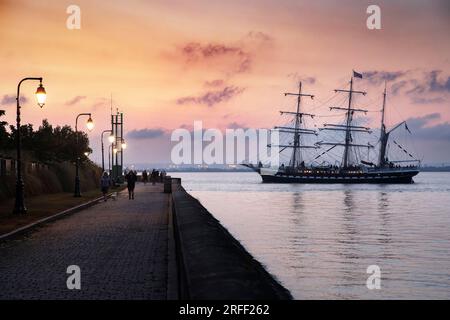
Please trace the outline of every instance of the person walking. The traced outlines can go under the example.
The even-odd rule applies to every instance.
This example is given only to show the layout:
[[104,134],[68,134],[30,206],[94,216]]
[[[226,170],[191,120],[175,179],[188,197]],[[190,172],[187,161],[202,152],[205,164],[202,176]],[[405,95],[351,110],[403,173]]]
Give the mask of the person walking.
[[145,169],[142,173],[142,179],[145,185],[148,181],[148,174],[146,170]]
[[157,170],[159,171],[157,171],[158,175],[158,180],[159,182],[163,182],[162,171]]
[[151,175],[152,186],[153,185],[155,185],[156,179],[156,173],[155,169],[153,169]]
[[129,194],[129,200],[133,199],[134,201],[134,194],[135,184],[137,180],[137,174],[132,170],[130,170],[126,175],[125,177],[127,181],[127,186]]
[[108,173],[105,171],[102,176],[101,179],[100,183],[101,187],[101,192],[102,190],[104,200],[106,203],[107,199],[107,196],[109,189],[111,185],[111,180]]

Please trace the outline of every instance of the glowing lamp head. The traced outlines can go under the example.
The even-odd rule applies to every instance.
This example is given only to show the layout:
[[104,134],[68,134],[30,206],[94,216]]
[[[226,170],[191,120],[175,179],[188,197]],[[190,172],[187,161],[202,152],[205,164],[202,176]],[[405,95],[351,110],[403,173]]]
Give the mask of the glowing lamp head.
[[45,104],[46,100],[46,93],[45,89],[42,85],[42,83],[40,83],[40,84],[36,91],[36,96],[38,105],[42,108]]
[[91,117],[90,115],[89,118],[87,121],[86,125],[88,130],[91,131],[93,130],[94,126],[94,122],[92,118]]
[[109,142],[112,143],[114,142],[115,138],[115,137],[112,133],[108,138]]
[[127,145],[125,141],[123,140],[121,144],[121,148],[124,149],[128,148],[127,147]]
[[84,154],[87,158],[89,156],[89,152],[84,152]]
[[118,148],[117,147],[113,147],[113,152],[114,154],[118,152]]

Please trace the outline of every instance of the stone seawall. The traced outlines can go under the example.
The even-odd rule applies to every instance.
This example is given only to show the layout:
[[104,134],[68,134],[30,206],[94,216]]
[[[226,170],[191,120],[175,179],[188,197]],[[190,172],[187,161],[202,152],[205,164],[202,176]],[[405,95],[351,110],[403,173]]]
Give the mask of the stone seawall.
[[282,300],[292,299],[289,291],[279,284],[246,250],[208,211],[201,203],[186,192],[177,179],[174,179],[172,198],[172,207],[176,253],[178,270],[178,284],[179,298],[196,300],[211,299],[217,300],[230,299],[244,300],[249,299]]

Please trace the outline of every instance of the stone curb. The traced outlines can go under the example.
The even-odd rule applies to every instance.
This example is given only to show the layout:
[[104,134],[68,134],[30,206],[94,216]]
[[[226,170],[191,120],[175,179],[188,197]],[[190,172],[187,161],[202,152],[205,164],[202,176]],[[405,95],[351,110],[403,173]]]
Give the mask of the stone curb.
[[291,300],[293,295],[285,288],[270,274],[264,268],[220,223],[200,202],[189,194],[181,186],[173,191],[172,198],[173,221],[174,227],[178,269],[178,280],[179,298],[183,300],[271,300]]
[[178,275],[177,264],[176,249],[174,227],[172,206],[173,200],[171,193],[168,198],[168,263],[167,286],[167,300],[179,300],[178,289]]

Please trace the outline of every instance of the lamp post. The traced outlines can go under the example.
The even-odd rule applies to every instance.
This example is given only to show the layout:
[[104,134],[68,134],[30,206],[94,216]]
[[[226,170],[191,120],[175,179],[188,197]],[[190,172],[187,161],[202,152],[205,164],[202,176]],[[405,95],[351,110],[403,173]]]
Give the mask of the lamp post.
[[113,145],[111,144],[108,148],[108,171],[110,172],[108,172],[111,178],[112,173],[111,166],[111,150]]
[[[112,155],[111,154],[112,163],[112,180],[114,184],[115,186],[118,178],[117,172],[114,171],[114,158],[116,158],[116,165],[117,163],[117,154],[119,150],[118,149],[116,142],[111,145]],[[117,169],[117,166],[116,167]]]
[[[127,147],[127,145],[124,139],[122,138],[120,151],[121,155],[121,159],[122,159],[121,163],[123,163],[123,153],[124,151]],[[123,173],[123,172],[121,172],[121,176]],[[123,171],[123,167],[122,166],[122,171]]]
[[75,184],[74,197],[81,197],[80,185],[79,170],[79,157],[78,153],[79,149],[78,142],[78,129],[77,125],[79,117],[82,116],[89,116],[89,117],[86,123],[87,129],[91,132],[94,127],[94,122],[93,122],[91,113],[80,113],[76,118],[75,128],[76,140],[76,167],[75,180]]
[[13,212],[15,214],[25,214],[27,211],[24,201],[24,184],[22,176],[21,149],[21,134],[20,130],[21,126],[20,99],[20,87],[23,82],[29,80],[38,81],[40,82],[39,86],[36,91],[36,96],[38,104],[41,108],[44,106],[46,99],[46,92],[42,84],[42,77],[28,77],[21,80],[18,85],[17,90],[17,94],[16,98],[17,102],[17,127],[16,136],[17,158],[17,168],[16,189],[16,193],[15,204]]
[[102,160],[102,172],[105,172],[104,157],[104,148],[103,137],[104,133],[105,133],[109,132],[110,134],[108,138],[109,142],[112,143],[113,143],[115,138],[112,132],[112,130],[104,130],[101,135],[101,142]]

